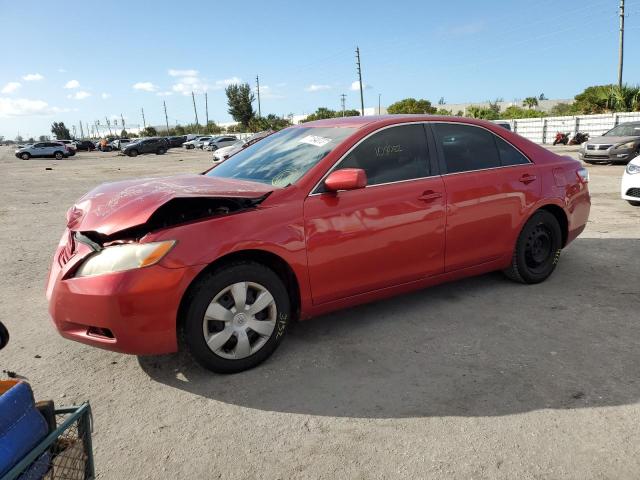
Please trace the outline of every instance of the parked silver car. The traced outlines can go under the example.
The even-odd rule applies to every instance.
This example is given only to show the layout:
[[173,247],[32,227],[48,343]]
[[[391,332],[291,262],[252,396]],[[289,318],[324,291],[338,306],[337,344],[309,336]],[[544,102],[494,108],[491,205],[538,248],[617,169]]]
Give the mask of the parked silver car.
[[232,145],[237,142],[238,142],[238,138],[234,136],[219,136],[211,139],[207,142],[204,142],[203,146],[203,150],[214,151],[220,148],[226,147]]
[[640,122],[629,122],[618,125],[601,136],[592,138],[582,144],[579,154],[580,159],[589,164],[600,163],[627,163],[633,158],[640,154]]
[[32,145],[17,149],[15,153],[15,156],[24,160],[27,160],[31,158],[48,157],[52,157],[59,160],[69,156],[69,151],[63,143],[59,142],[39,142]]
[[202,148],[202,147],[206,141],[207,142],[213,138],[212,136],[201,136],[191,140],[183,143],[182,146],[186,149]]
[[132,142],[132,140],[130,139],[123,138],[121,139],[117,139],[112,141],[109,145],[115,150],[123,150],[128,144]]

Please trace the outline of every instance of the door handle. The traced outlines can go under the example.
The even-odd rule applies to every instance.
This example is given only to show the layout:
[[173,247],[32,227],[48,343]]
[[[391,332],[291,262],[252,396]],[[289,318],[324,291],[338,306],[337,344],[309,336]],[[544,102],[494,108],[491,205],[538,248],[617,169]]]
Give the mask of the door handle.
[[429,202],[436,200],[442,197],[442,193],[431,190],[426,190],[421,196],[417,198],[422,201]]
[[526,185],[536,180],[538,178],[534,175],[529,174],[525,174],[521,176],[519,180],[520,182]]

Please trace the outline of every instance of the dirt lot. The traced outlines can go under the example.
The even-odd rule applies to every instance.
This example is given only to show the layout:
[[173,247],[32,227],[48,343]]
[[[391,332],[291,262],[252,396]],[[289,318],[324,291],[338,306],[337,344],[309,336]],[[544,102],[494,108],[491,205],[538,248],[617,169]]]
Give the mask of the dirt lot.
[[1,191],[0,196],[0,265],[0,317],[13,334],[11,344],[0,353],[0,368],[16,371],[31,381],[38,398],[53,398],[58,404],[73,404],[89,398],[95,413],[94,445],[99,479],[216,478],[513,478],[638,479],[640,462],[640,210],[619,199],[620,166],[590,166],[593,201],[591,221],[585,233],[565,251],[555,275],[542,285],[521,287],[494,273],[326,316],[297,325],[276,354],[264,366],[236,376],[219,376],[205,372],[182,355],[142,358],[106,352],[61,339],[49,322],[44,295],[44,283],[51,256],[62,230],[66,210],[81,194],[101,182],[131,177],[202,171],[208,166],[210,153],[173,151],[164,156],[121,157],[113,153],[80,153],[71,160],[17,160],[9,148],[0,146]]

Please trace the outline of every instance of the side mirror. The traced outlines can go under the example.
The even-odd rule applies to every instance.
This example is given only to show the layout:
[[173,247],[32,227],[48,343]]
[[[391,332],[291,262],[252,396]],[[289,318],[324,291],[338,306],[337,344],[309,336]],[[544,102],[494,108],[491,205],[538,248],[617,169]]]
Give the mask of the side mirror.
[[366,187],[367,183],[367,179],[365,171],[361,169],[351,168],[346,168],[333,171],[324,181],[324,185],[328,191],[336,192],[340,190],[353,190]]

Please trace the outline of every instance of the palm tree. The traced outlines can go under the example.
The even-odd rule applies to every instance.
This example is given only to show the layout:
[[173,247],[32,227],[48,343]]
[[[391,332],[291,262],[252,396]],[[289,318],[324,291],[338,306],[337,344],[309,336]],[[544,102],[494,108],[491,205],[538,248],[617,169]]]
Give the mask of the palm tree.
[[616,85],[612,85],[609,92],[608,107],[614,111],[640,111],[640,87],[636,86],[635,87],[626,85],[620,87]]
[[535,97],[526,97],[523,102],[523,106],[525,106],[530,109],[531,109],[538,106],[538,99]]

